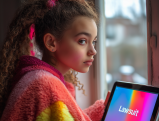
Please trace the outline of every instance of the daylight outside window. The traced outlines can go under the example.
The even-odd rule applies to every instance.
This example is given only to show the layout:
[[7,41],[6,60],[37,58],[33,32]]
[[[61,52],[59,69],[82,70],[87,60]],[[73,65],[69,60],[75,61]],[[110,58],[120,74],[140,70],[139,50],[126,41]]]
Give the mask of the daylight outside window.
[[111,90],[113,85],[115,81],[119,80],[124,81],[137,83],[144,84],[148,84],[147,75],[147,37],[146,16],[146,0],[105,0],[105,6],[106,28],[106,41],[107,63],[107,71],[106,80],[108,85],[108,89]]

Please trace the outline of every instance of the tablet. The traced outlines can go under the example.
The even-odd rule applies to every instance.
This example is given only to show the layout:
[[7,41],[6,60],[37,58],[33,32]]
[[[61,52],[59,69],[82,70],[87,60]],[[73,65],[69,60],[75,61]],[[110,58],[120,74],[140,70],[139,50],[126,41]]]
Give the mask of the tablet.
[[159,105],[159,88],[155,87],[137,84],[119,81],[115,82],[115,83],[111,92],[110,97],[109,99],[102,118],[102,121],[153,121],[156,119]]

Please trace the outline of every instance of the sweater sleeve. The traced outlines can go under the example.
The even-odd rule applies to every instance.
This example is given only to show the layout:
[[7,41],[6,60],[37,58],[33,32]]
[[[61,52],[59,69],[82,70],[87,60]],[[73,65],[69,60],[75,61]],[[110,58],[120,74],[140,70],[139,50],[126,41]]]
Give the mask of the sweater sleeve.
[[56,102],[47,108],[42,112],[40,114],[36,119],[36,121],[74,121],[74,119],[71,114],[70,114],[68,109],[66,105],[61,101],[58,101]]
[[[73,121],[74,119],[70,113],[66,104],[58,97],[58,93],[51,91],[52,87],[50,86],[50,82],[52,81],[45,81],[52,79],[47,76],[41,75],[41,77],[38,76],[34,81],[33,79],[35,74],[30,72],[31,73],[26,74],[20,81],[22,83],[17,84],[16,88],[13,91],[11,95],[7,106],[5,110],[1,119],[1,121],[55,121],[53,120],[60,121]],[[59,88],[55,86],[54,88]],[[31,81],[31,83],[28,82]],[[54,80],[56,79],[55,77]]]
[[[104,105],[104,100],[97,100],[93,105],[88,108],[84,110],[83,111],[89,116],[92,121],[100,121],[101,120],[104,113],[105,106]],[[68,90],[75,99],[75,90],[73,84],[72,84],[68,82],[66,82],[66,86]]]
[[8,102],[4,111],[2,117],[0,121],[53,121],[83,121],[91,121],[90,117],[84,112],[82,110],[77,104],[73,96],[72,96],[67,88],[59,79],[50,73],[46,71],[42,70],[37,70],[32,72],[28,72],[27,74],[22,77],[13,90],[8,100]]
[[75,95],[75,89],[72,83],[70,83],[66,81],[66,86],[69,92],[74,98],[74,100],[76,96]]
[[92,121],[100,121],[101,120],[104,113],[105,106],[104,105],[104,100],[100,99],[102,100],[97,100],[94,104],[86,109],[83,110],[90,118]]

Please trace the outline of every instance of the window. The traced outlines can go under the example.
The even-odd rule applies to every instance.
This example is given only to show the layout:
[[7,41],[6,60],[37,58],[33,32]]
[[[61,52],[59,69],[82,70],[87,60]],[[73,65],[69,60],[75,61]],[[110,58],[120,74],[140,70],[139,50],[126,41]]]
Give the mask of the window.
[[106,80],[108,85],[108,89],[111,90],[113,85],[115,81],[119,80],[123,81],[132,82],[143,84],[148,84],[147,77],[147,37],[146,16],[146,0],[105,0],[105,6],[106,28],[106,41],[107,63],[107,71]]

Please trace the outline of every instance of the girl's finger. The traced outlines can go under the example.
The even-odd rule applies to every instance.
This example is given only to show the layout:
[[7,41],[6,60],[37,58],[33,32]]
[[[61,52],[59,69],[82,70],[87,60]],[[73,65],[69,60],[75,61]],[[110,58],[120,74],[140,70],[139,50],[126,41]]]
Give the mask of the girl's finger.
[[110,96],[110,93],[112,92],[108,91],[104,104],[106,106]]

